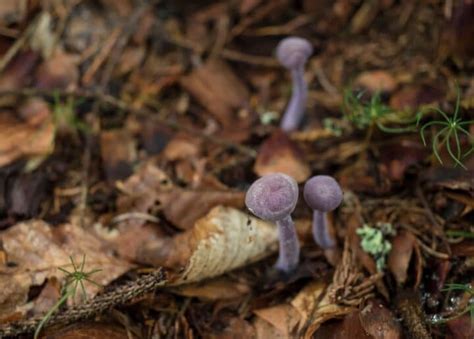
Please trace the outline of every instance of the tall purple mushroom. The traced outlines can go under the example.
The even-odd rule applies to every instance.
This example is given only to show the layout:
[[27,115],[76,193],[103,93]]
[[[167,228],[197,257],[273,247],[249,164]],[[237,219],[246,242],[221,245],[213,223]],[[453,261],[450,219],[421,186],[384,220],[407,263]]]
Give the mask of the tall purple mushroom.
[[299,261],[300,248],[294,224],[290,215],[295,208],[298,198],[298,187],[296,181],[291,177],[282,173],[273,173],[264,176],[255,181],[250,187],[246,193],[245,202],[249,210],[255,215],[265,220],[276,222],[278,228],[279,238],[279,257],[276,264],[276,268],[281,271],[290,272],[296,267]]
[[280,63],[291,72],[293,86],[291,99],[287,107],[280,124],[281,129],[287,132],[297,129],[303,116],[307,99],[307,85],[304,79],[304,67],[307,60],[311,55],[313,51],[313,48],[308,40],[298,37],[289,37],[282,40],[278,45],[276,51],[276,56]]
[[331,235],[328,229],[326,213],[333,210],[339,206],[343,198],[342,190],[336,180],[330,176],[322,175],[312,177],[312,178],[307,181],[304,187],[304,198],[307,203],[313,210],[313,221],[312,228],[314,240],[321,248],[326,249],[332,248],[336,245],[335,240]]

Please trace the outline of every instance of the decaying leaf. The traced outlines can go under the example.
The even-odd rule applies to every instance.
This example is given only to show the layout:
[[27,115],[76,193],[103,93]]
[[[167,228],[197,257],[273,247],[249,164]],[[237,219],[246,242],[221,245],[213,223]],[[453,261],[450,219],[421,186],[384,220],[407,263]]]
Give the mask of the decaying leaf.
[[214,59],[197,68],[189,75],[182,78],[180,84],[195,97],[196,100],[210,112],[213,116],[225,129],[229,128],[233,132],[232,135],[238,139],[242,140],[242,133],[236,129],[236,122],[239,126],[242,122],[237,117],[237,110],[243,108],[247,103],[249,96],[248,90],[239,78],[225,62]]
[[393,313],[378,300],[374,299],[370,299],[367,304],[359,313],[359,318],[362,326],[368,334],[370,334],[373,339],[398,339],[402,338],[402,333],[401,326],[395,318]]
[[288,137],[282,130],[276,130],[262,145],[259,151],[254,167],[254,171],[260,176],[261,176],[271,173],[279,172],[284,173],[292,177],[299,183],[303,182],[310,176],[311,172],[309,165],[304,159],[302,152],[299,149]]
[[44,156],[48,154],[53,150],[54,144],[55,129],[51,116],[46,117],[41,124],[35,125],[31,125],[20,121],[7,112],[0,112],[0,129],[2,132],[2,138],[0,138],[0,166],[6,165],[22,157]]
[[392,244],[392,249],[389,255],[387,263],[390,270],[395,277],[398,284],[404,284],[406,281],[408,273],[408,269],[411,257],[415,246],[418,246],[416,238],[411,232],[402,231],[393,239]]
[[214,300],[223,300],[234,299],[242,297],[251,291],[249,286],[243,282],[235,281],[227,277],[217,277],[217,278],[198,283],[184,285],[172,288],[171,292],[189,297],[196,297],[200,299],[213,301]]
[[258,260],[273,253],[277,247],[277,232],[274,225],[255,218],[231,207],[216,206],[207,215],[197,221],[193,228],[170,239],[162,239],[145,243],[137,255],[138,261],[156,266],[162,266],[181,269],[172,284],[176,285],[198,281],[208,278],[217,276],[234,269]]
[[[101,272],[94,273],[93,280],[102,285],[107,285],[111,281],[130,269],[131,265],[125,261],[114,258],[111,253],[107,253],[101,241],[89,232],[77,225],[67,224],[54,228],[42,221],[34,220],[18,224],[0,234],[4,249],[8,257],[8,265],[0,267],[0,313],[5,316],[12,312],[23,307],[26,301],[30,287],[42,285],[45,279],[55,277],[60,281],[64,279],[64,273],[58,270],[59,266],[69,271],[73,270],[70,257],[76,262],[81,263],[84,255],[86,256],[84,271],[101,268]],[[92,284],[86,284],[86,289],[89,297],[94,296],[100,288]]]

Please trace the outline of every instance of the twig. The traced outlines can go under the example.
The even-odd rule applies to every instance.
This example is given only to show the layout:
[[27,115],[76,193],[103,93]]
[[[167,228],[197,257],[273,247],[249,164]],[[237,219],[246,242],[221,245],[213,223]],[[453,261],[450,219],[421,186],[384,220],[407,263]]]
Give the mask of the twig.
[[251,148],[241,145],[232,142],[221,138],[206,134],[204,132],[188,127],[182,125],[177,122],[169,120],[155,114],[155,112],[147,108],[135,108],[131,107],[126,103],[110,95],[86,90],[76,90],[72,91],[58,90],[45,90],[33,88],[23,88],[18,90],[2,91],[0,92],[0,96],[18,95],[21,96],[41,96],[52,97],[56,95],[61,97],[66,96],[70,96],[87,99],[98,100],[103,104],[111,106],[116,109],[129,112],[138,116],[145,116],[150,119],[161,123],[174,130],[180,130],[221,146],[233,149],[252,158],[256,157],[257,152]]
[[[140,277],[120,287],[89,300],[82,304],[76,305],[68,309],[61,313],[54,314],[44,325],[45,328],[55,325],[65,325],[91,318],[117,306],[125,304],[136,298],[153,291],[159,287],[165,285],[167,278],[165,272],[161,268],[149,274]],[[43,318],[35,318],[33,319],[21,321],[2,326],[0,326],[0,338],[7,337],[16,336],[33,333]]]

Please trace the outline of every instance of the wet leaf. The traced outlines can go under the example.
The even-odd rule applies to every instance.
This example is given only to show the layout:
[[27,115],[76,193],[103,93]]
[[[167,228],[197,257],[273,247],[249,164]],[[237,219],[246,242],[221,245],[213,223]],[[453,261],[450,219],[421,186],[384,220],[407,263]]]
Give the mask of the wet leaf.
[[100,147],[102,159],[102,163],[105,169],[107,179],[111,182],[118,180],[127,178],[132,172],[132,165],[136,158],[136,147],[134,139],[127,130],[121,129],[114,130],[102,131],[100,135]]
[[391,311],[382,304],[380,300],[372,299],[367,302],[367,304],[359,313],[359,318],[362,326],[372,339],[399,339],[403,337],[401,327]]

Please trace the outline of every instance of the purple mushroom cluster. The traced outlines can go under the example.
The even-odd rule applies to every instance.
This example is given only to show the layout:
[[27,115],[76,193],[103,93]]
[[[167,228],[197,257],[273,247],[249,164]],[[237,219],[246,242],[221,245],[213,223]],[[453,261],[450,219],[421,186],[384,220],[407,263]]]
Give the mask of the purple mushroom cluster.
[[[299,263],[300,246],[291,214],[295,209],[298,198],[298,185],[292,177],[282,173],[272,173],[264,176],[255,181],[247,191],[245,201],[247,208],[256,216],[269,221],[276,222],[279,238],[279,255],[276,265],[276,269],[285,272],[292,272]],[[304,199],[313,210],[313,222],[312,229],[315,242],[323,249],[332,248],[336,246],[335,240],[329,232],[326,217],[326,213],[338,207],[342,200],[343,195],[340,186],[331,176],[319,175],[308,180],[304,187]]]

